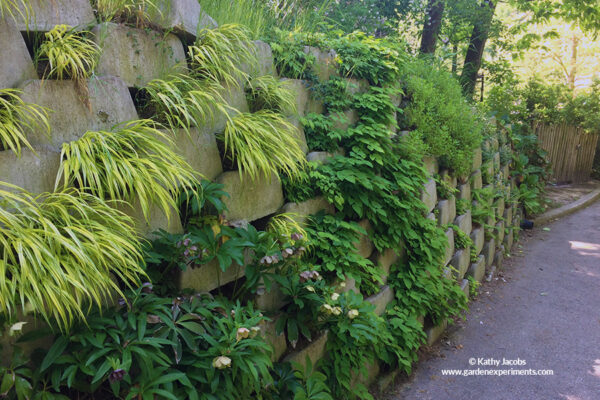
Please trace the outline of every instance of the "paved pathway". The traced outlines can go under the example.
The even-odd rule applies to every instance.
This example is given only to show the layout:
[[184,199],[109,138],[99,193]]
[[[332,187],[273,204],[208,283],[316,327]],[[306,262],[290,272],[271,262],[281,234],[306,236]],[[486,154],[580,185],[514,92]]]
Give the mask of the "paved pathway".
[[[519,254],[520,247],[514,248],[512,257],[497,280],[482,286],[479,299],[471,303],[467,320],[451,328],[449,334],[434,351],[440,353],[419,364],[410,380],[396,388],[386,399],[463,400],[600,400],[600,201],[588,208],[548,226],[550,231],[537,228],[531,237],[521,242],[523,251]],[[554,376],[443,376],[442,369],[483,369],[496,370],[510,368],[481,365],[489,358],[497,359],[524,360],[527,365],[511,367],[515,369],[554,370]],[[476,365],[470,367],[469,360],[473,358]]]

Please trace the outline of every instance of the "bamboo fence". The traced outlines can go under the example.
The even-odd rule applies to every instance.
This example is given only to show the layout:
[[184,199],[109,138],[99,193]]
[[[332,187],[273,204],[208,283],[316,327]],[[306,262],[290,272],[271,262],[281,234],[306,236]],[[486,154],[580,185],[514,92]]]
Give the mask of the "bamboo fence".
[[553,171],[552,178],[559,183],[581,183],[589,180],[592,169],[598,141],[600,135],[587,133],[582,129],[564,124],[552,125],[536,124],[535,128],[535,132],[540,142],[541,147],[548,153],[548,158],[551,163]]

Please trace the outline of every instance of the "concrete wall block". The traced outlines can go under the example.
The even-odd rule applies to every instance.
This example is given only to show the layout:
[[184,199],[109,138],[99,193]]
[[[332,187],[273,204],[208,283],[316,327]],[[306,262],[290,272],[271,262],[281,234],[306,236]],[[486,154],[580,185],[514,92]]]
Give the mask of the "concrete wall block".
[[506,207],[504,211],[503,217],[507,225],[512,226],[513,224],[513,210],[514,210],[512,206],[508,207]]
[[368,91],[370,86],[368,81],[366,79],[344,78],[344,80],[348,83],[348,87],[347,92],[351,97],[357,94],[362,94]]
[[53,191],[60,163],[60,153],[55,151],[41,150],[37,151],[37,155],[28,149],[23,149],[20,159],[11,150],[0,151],[0,181],[12,184],[36,194]]
[[484,184],[488,184],[492,183],[495,174],[494,171],[494,166],[492,161],[487,161],[489,162],[484,163],[482,167],[482,170],[486,172],[484,173],[482,177],[483,181]]
[[198,292],[208,292],[244,276],[244,267],[235,263],[228,267],[224,273],[220,268],[216,259],[207,264],[194,268],[189,267],[184,271],[179,274],[178,287],[182,289],[192,289]]
[[426,218],[432,221],[436,222],[437,220],[435,214],[432,212],[433,213],[429,213]]
[[439,210],[438,219],[438,225],[441,226],[446,225],[453,222],[456,216],[456,208],[455,197],[453,196],[448,199],[440,201],[438,202],[437,209]]
[[170,72],[184,72],[187,67],[185,52],[182,43],[177,36],[171,34],[165,35],[155,31],[138,29],[112,23],[104,23],[93,28],[94,40],[103,49],[96,70],[97,74],[118,76],[130,87],[143,86],[153,79],[164,77]]
[[123,204],[116,207],[128,215],[133,219],[136,230],[141,237],[152,237],[153,233],[160,229],[164,230],[171,233],[183,233],[183,229],[178,211],[174,209],[170,209],[169,216],[165,215],[164,211],[157,204],[150,204],[149,214],[148,218],[145,217],[138,197],[130,204]]
[[445,234],[447,238],[447,245],[445,250],[444,261],[444,265],[447,265],[451,260],[453,256],[455,248],[454,237],[454,233],[453,229],[449,228],[450,229],[446,230]]
[[471,189],[473,190],[477,190],[482,188],[483,187],[483,183],[481,170],[476,170],[476,171],[472,173],[470,179],[471,185]]
[[308,83],[304,80],[283,78],[282,80],[286,85],[289,89],[295,93],[296,102],[296,106],[298,115],[302,117],[306,115],[306,110],[310,96],[309,93]]
[[470,283],[468,279],[462,279],[461,283],[460,285],[461,289],[467,298],[468,300],[470,296]]
[[492,161],[494,169],[495,174],[496,173],[500,172],[500,166],[501,168],[500,161],[500,156],[499,152],[496,152],[493,156]]
[[332,214],[335,209],[324,197],[320,196],[300,203],[287,203],[281,208],[281,212],[294,214],[294,219],[301,224],[305,223],[309,216],[317,213],[323,209],[327,213]]
[[431,156],[425,156],[423,160],[424,166],[427,171],[430,175],[434,175],[438,173],[439,171],[439,166],[438,162],[436,158]]
[[366,219],[361,220],[357,223],[368,233],[366,235],[361,233],[359,242],[355,243],[356,252],[363,258],[369,258],[373,252],[374,248],[374,244],[369,237],[368,234],[372,229],[370,222]]
[[260,310],[265,312],[272,313],[277,311],[286,305],[286,295],[280,290],[280,286],[275,282],[273,282],[268,290],[266,287],[257,294],[255,298],[255,302],[256,308]]
[[427,336],[427,346],[431,346],[437,342],[442,336],[446,330],[446,329],[448,325],[447,320],[444,320],[443,322],[436,326],[429,327],[425,329],[425,332]]
[[370,303],[376,306],[375,311],[374,309],[375,314],[380,316],[384,313],[386,308],[389,303],[393,301],[395,297],[393,291],[390,287],[386,285],[387,286],[383,286],[380,292],[366,299]]
[[485,240],[485,233],[484,228],[476,228],[478,229],[474,229],[471,233],[470,236],[474,244],[474,247],[477,255],[479,255],[481,252],[483,248]]
[[301,364],[305,369],[306,365],[306,357],[308,356],[311,361],[312,365],[315,365],[320,359],[324,357],[325,353],[325,349],[327,341],[328,335],[328,331],[326,331],[311,341],[308,346],[301,350],[295,352],[285,357],[284,361],[291,362],[295,362]]
[[494,258],[496,246],[495,248],[495,240],[492,238],[484,244],[482,252],[485,257],[487,265],[488,268],[492,265]]
[[507,252],[510,252],[514,243],[514,229],[511,228],[505,236],[504,239],[503,244]]
[[230,171],[224,173],[217,178],[217,182],[224,185],[224,190],[228,192],[231,197],[223,200],[228,209],[226,215],[229,220],[239,220],[243,219],[251,221],[267,216],[276,212],[283,204],[283,196],[281,183],[278,177],[272,176],[271,180],[259,175],[254,182],[249,176],[243,174],[241,178],[239,171]]
[[495,205],[496,211],[496,215],[498,218],[502,218],[504,214],[505,206],[505,202],[504,198],[498,198]]
[[472,199],[471,185],[468,183],[464,183],[466,184],[460,184],[458,187],[459,192],[458,194],[458,198],[462,200],[466,200],[470,203]]
[[470,248],[460,250],[456,251],[450,262],[451,265],[456,269],[457,273],[457,278],[459,281],[463,279],[470,265]]
[[425,204],[428,213],[434,209],[437,202],[437,198],[436,181],[431,177],[425,184],[423,189],[421,193],[421,201]]
[[17,87],[23,82],[29,79],[37,79],[38,77],[23,37],[10,17],[6,17],[0,20],[0,89]]
[[456,217],[454,224],[458,226],[460,230],[466,234],[466,235],[470,235],[472,230],[472,225],[471,210],[469,210],[464,214]]
[[218,27],[217,22],[202,10],[197,0],[170,0],[163,8],[162,13],[155,16],[154,22],[164,28],[168,29],[172,29],[178,32],[189,35],[196,36],[199,30],[206,28],[210,29]]
[[330,115],[334,123],[333,125],[333,129],[345,131],[352,126],[357,123],[359,118],[357,111],[353,109]]
[[482,162],[482,148],[478,148],[474,151],[473,155],[473,159],[472,170],[475,171],[481,168]]
[[[16,19],[16,25],[20,31],[49,31],[57,25],[64,24],[76,27],[82,27],[92,24],[96,21],[91,4],[89,0],[31,0],[26,2],[30,4],[32,12],[29,13],[28,18],[24,18],[19,15]],[[28,14],[21,4],[23,15]]]
[[450,187],[455,188],[457,188],[458,182],[457,178],[450,173],[451,172],[447,170],[443,170],[439,172],[440,178],[442,180],[443,180],[448,183]]
[[[234,117],[238,112],[245,113],[249,112],[249,107],[244,89],[242,86],[224,86],[220,93],[225,103],[229,105],[232,109],[227,111],[230,117]],[[226,126],[228,119],[226,115],[221,114],[218,110],[214,110],[214,117],[212,121],[201,127],[202,132],[214,134],[223,132]]]
[[276,327],[277,321],[281,316],[276,316],[270,321],[266,321],[260,325],[261,330],[261,334],[269,344],[270,343],[273,347],[272,361],[276,361],[280,359],[282,355],[286,352],[287,348],[287,343],[286,339],[285,332],[280,333],[282,334],[277,335],[276,331]]
[[306,107],[306,113],[307,115],[311,113],[319,114],[323,114],[325,111],[324,105],[322,101],[314,98],[313,96],[310,96]]
[[91,79],[88,84],[91,112],[86,106],[80,97],[73,81],[35,80],[25,82],[22,88],[23,92],[22,99],[26,102],[34,103],[52,110],[49,114],[48,120],[51,128],[52,135],[50,139],[41,132],[28,132],[28,138],[34,149],[43,148],[56,151],[60,150],[62,143],[77,140],[87,131],[102,130],[108,130],[117,124],[139,118],[129,92],[123,81],[118,78],[109,76]]
[[256,51],[256,55],[258,62],[255,71],[251,71],[253,76],[258,76],[271,75],[276,76],[277,74],[276,69],[274,63],[274,59],[273,55],[272,50],[269,44],[263,41],[259,40],[255,40],[253,43],[255,47]]
[[499,250],[497,251],[496,252],[494,256],[493,265],[496,266],[497,269],[501,269],[503,264],[504,258],[504,246],[499,246]]
[[204,179],[213,180],[223,172],[221,159],[215,135],[200,132],[197,128],[192,128],[188,133],[182,129],[176,130],[171,136],[175,143],[176,151],[180,155],[191,165],[193,169],[201,174]]
[[405,258],[406,253],[403,245],[401,251],[397,251],[392,249],[386,249],[382,252],[376,251],[372,254],[370,258],[372,262],[380,268],[383,272],[383,283],[386,284],[390,270],[393,265],[399,261]]
[[477,282],[481,282],[485,276],[486,267],[486,263],[485,256],[482,255],[477,258],[477,261],[471,264],[467,273],[467,276],[473,277]]
[[297,116],[291,116],[286,118],[291,124],[295,126],[296,130],[295,131],[295,135],[297,138],[301,149],[306,155],[308,152],[308,147],[305,134],[303,125],[302,124]]
[[501,221],[496,224],[496,231],[498,242],[498,244],[501,244],[503,242],[505,234],[505,222],[503,221]]
[[501,171],[503,178],[508,179],[510,174],[510,172],[509,165],[507,164],[501,167]]
[[317,76],[321,82],[325,82],[333,76],[337,75],[336,53],[333,50],[325,51],[315,47],[309,46],[305,46],[304,51],[307,54],[313,55],[315,58],[314,71]]

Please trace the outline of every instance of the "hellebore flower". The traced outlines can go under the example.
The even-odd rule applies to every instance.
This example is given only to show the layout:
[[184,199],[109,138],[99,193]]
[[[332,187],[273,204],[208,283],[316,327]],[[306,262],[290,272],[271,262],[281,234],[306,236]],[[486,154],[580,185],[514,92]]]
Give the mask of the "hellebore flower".
[[214,368],[221,369],[225,369],[231,367],[231,361],[232,361],[229,357],[225,356],[214,357],[212,364]]
[[342,311],[341,307],[333,307],[332,312],[333,315],[339,316],[342,312]]
[[353,310],[348,311],[347,316],[348,314],[348,318],[352,320],[352,319],[356,318],[359,314],[359,311],[355,309],[351,309]]
[[237,330],[236,339],[236,341],[240,341],[241,340],[249,337],[250,331],[249,329],[242,327]]
[[306,286],[306,290],[307,290],[314,293],[315,292],[315,288],[312,286]]
[[333,301],[337,301],[340,296],[338,293],[333,293],[331,296],[331,298]]
[[109,376],[109,380],[112,384],[114,382],[123,380],[124,377],[127,373],[128,372],[122,369],[115,369]]

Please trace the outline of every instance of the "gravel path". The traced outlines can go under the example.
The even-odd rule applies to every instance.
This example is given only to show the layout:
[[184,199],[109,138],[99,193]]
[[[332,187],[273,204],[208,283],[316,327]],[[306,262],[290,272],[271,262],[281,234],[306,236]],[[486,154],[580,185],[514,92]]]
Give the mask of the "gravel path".
[[[513,249],[513,256],[492,282],[481,286],[479,298],[471,303],[467,320],[451,327],[447,336],[434,348],[430,358],[420,362],[409,380],[393,389],[386,399],[461,400],[479,399],[494,400],[600,400],[600,201],[590,207],[548,226],[549,230],[536,229],[533,233],[522,233],[525,239]],[[553,376],[443,376],[444,369],[475,371],[480,370],[553,370]],[[512,360],[525,365],[509,366],[484,365],[502,359]]]

